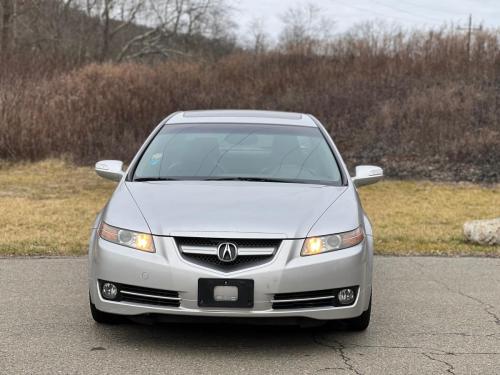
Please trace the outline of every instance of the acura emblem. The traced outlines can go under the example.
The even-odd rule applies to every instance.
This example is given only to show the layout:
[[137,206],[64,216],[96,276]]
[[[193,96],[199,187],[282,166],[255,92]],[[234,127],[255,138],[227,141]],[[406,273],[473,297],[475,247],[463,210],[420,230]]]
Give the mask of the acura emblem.
[[238,254],[238,249],[236,245],[234,243],[226,242],[227,243],[223,243],[219,244],[217,252],[218,257],[220,261],[225,262],[232,262],[237,258]]

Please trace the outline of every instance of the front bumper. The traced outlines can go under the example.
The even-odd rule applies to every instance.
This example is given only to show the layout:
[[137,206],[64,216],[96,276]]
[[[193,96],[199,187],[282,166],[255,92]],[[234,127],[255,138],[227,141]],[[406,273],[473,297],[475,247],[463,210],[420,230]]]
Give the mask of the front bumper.
[[[227,273],[193,264],[182,258],[177,249],[174,239],[170,237],[154,237],[156,253],[145,253],[114,244],[100,238],[93,232],[89,255],[89,288],[92,301],[99,311],[123,315],[160,314],[185,315],[190,316],[257,318],[285,317],[308,318],[323,320],[342,319],[356,317],[368,308],[371,292],[372,250],[368,248],[369,241],[363,241],[360,245],[340,251],[305,257],[299,255],[304,240],[284,240],[273,259],[268,263],[254,267]],[[199,308],[198,303],[198,282],[199,278],[243,279],[254,279],[254,306],[250,308]],[[359,286],[356,302],[349,306],[336,307],[330,306],[308,308],[272,309],[272,301],[275,294],[322,290],[354,286]],[[177,291],[181,299],[179,307],[158,306],[126,302],[115,302],[103,299],[98,289],[98,280],[106,280],[118,283],[156,289]]]

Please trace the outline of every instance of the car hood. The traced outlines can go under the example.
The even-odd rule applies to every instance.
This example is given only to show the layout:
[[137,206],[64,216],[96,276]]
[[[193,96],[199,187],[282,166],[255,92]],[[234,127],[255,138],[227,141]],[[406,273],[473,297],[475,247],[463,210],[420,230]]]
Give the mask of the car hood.
[[305,237],[314,224],[329,207],[348,189],[343,186],[339,187],[319,185],[253,182],[229,181],[163,181],[161,182],[125,182],[126,186],[154,235],[171,236],[202,236],[218,238],[230,237],[237,238],[301,238]]

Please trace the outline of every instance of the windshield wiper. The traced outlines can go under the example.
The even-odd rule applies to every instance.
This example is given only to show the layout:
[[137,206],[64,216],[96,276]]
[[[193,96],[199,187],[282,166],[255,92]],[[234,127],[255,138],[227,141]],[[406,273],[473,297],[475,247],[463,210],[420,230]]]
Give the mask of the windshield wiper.
[[288,183],[301,183],[301,181],[292,180],[288,179],[272,178],[258,177],[210,177],[188,178],[162,177],[141,177],[133,179],[133,182],[163,181],[179,181],[183,180],[188,181],[192,180],[194,181],[198,180],[199,181],[240,181],[263,182]]
[[203,178],[204,181],[245,181],[266,182],[291,183],[299,183],[296,181],[292,180],[275,178],[255,177],[209,177],[207,178]]
[[132,181],[135,182],[140,182],[157,181],[176,181],[180,180],[176,178],[162,177],[139,177],[141,178],[136,178]]

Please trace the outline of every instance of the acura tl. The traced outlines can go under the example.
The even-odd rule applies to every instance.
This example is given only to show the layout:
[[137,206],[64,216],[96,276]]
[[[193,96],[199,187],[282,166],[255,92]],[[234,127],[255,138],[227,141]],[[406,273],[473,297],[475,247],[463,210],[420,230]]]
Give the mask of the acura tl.
[[98,175],[118,182],[116,190],[93,224],[89,250],[89,289],[91,314],[98,323],[115,323],[124,317],[181,318],[264,321],[321,322],[343,321],[350,330],[364,330],[369,326],[372,300],[372,280],[373,242],[372,227],[358,197],[357,188],[379,181],[383,176],[382,168],[367,165],[355,167],[355,175],[351,177],[332,139],[321,123],[313,115],[283,112],[242,110],[179,111],[164,119],[149,136],[125,170],[121,161],[113,160],[99,161],[95,167]]

